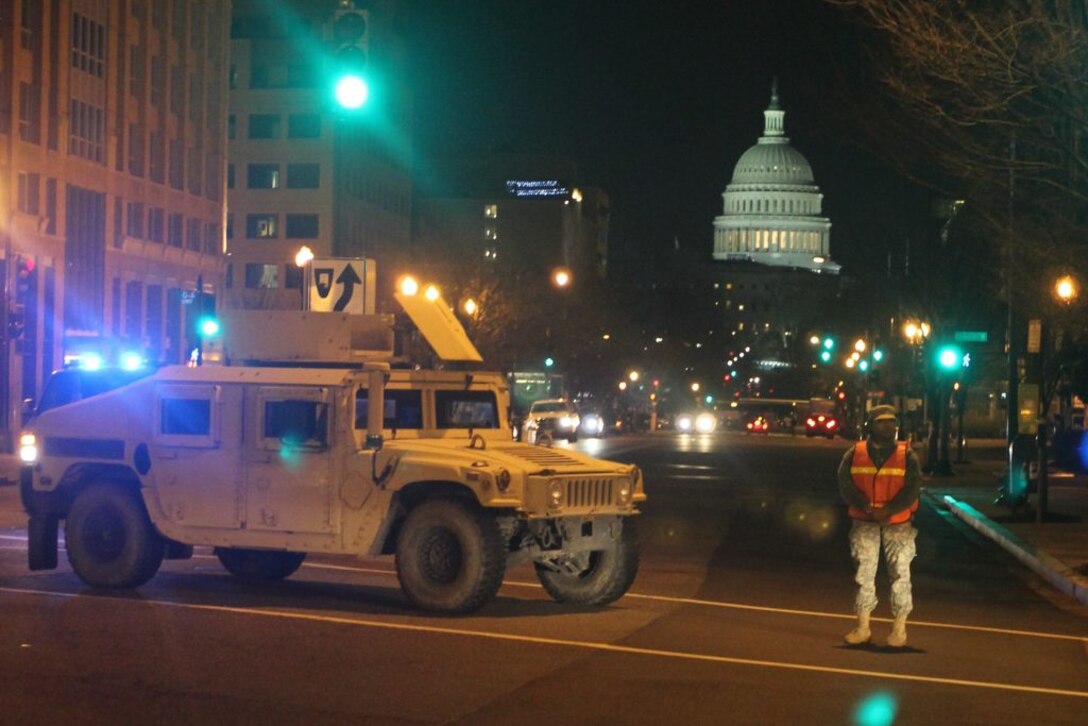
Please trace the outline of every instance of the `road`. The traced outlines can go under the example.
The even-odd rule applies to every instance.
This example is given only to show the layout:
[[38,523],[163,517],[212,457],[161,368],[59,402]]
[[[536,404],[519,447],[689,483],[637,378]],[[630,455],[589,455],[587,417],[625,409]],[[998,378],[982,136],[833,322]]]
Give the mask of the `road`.
[[[897,653],[878,646],[847,648],[841,637],[851,627],[852,579],[843,509],[837,501],[834,472],[845,442],[726,434],[703,436],[653,435],[582,441],[575,446],[603,457],[638,463],[645,471],[650,501],[640,522],[644,554],[641,572],[630,594],[604,610],[577,610],[550,602],[527,567],[511,569],[496,601],[471,617],[433,617],[408,608],[387,559],[311,559],[289,582],[249,587],[230,578],[206,549],[188,561],[171,561],[138,593],[102,595],[86,589],[63,561],[57,572],[29,573],[25,566],[25,534],[14,486],[0,487],[0,721],[12,723],[423,723],[504,724],[531,719],[560,723],[1010,723],[1083,723],[1088,706],[1088,619],[1016,569],[1009,558],[926,504],[922,508],[909,648]],[[891,626],[883,575],[874,637],[881,642]]]

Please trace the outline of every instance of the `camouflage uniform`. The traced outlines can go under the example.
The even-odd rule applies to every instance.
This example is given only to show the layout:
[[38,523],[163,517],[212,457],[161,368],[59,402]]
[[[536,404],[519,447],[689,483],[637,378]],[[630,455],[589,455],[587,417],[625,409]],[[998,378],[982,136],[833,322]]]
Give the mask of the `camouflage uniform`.
[[910,522],[888,525],[854,520],[850,535],[850,552],[856,567],[855,581],[858,586],[855,602],[855,612],[860,615],[872,612],[878,604],[876,594],[875,581],[882,543],[889,572],[891,587],[891,609],[893,616],[907,616],[912,609],[910,566],[916,554],[915,542],[917,531]]

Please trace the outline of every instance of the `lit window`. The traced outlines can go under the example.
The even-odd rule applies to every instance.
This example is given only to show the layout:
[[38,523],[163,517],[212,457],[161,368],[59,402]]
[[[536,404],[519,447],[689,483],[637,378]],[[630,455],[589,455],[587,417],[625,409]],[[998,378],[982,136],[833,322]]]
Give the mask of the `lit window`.
[[498,217],[498,204],[490,204],[484,206],[484,217],[490,219],[494,219]]
[[246,233],[248,238],[274,238],[278,236],[277,225],[277,214],[248,214],[246,221]]

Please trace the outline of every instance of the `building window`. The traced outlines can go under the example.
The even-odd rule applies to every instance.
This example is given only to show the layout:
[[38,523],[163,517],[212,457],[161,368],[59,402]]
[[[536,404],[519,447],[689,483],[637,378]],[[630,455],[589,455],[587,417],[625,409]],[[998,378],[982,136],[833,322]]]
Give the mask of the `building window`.
[[47,234],[56,234],[57,202],[57,179],[51,178],[46,180],[46,190],[45,194],[46,202],[46,216],[47,220],[46,229]]
[[236,136],[236,118],[235,114],[230,114],[228,118],[228,139],[233,140]]
[[299,164],[287,164],[287,187],[294,189],[317,189],[320,185],[320,165],[315,163],[303,163]]
[[126,284],[125,291],[125,334],[129,337],[138,339],[141,335],[141,325],[143,317],[143,284],[138,281],[131,281]]
[[188,193],[198,196],[202,194],[203,170],[202,164],[203,160],[203,153],[201,148],[197,147],[189,148],[188,171]]
[[36,144],[40,142],[40,85],[20,82],[19,87],[19,136],[22,141]]
[[72,45],[71,58],[73,67],[100,78],[103,76],[105,53],[105,27],[91,19],[78,13],[73,13],[71,40]]
[[227,183],[228,189],[233,189],[235,185],[235,168],[234,164],[228,164],[227,175]]
[[183,246],[183,215],[179,213],[171,213],[168,217],[168,245],[180,248]]
[[164,229],[165,213],[163,209],[158,207],[150,207],[148,213],[148,239],[155,242],[164,243]]
[[290,239],[316,239],[319,235],[319,222],[317,214],[286,214],[286,236]]
[[498,216],[498,204],[489,204],[484,206],[484,214],[485,218],[492,219],[496,219]]
[[174,139],[170,141],[170,186],[175,189],[181,190],[184,185],[184,168],[183,145],[181,139]]
[[186,245],[188,249],[195,251],[201,251],[201,220],[192,218],[186,221]]
[[151,131],[150,139],[149,178],[154,182],[163,183],[165,179],[165,141],[161,132],[157,131]]
[[270,264],[248,263],[245,266],[245,286],[248,288],[278,288],[278,265]]
[[164,92],[165,82],[165,75],[164,60],[158,56],[153,56],[151,62],[150,105],[157,108],[161,105]]
[[273,213],[269,214],[248,214],[246,221],[246,233],[248,238],[275,238],[278,236],[277,225],[277,215]]
[[289,123],[288,134],[289,138],[319,138],[321,133],[321,116],[318,114],[291,114],[289,117]]
[[19,173],[17,181],[17,207],[18,211],[28,214],[35,215],[39,215],[39,203],[40,175],[33,173]]
[[275,189],[280,187],[280,175],[279,164],[249,164],[247,167],[247,187],[251,189]]
[[277,139],[281,136],[280,123],[280,116],[277,114],[250,114],[249,119],[248,137],[251,139]]
[[128,167],[131,174],[138,177],[143,177],[144,173],[144,133],[143,128],[140,124],[130,123],[128,129]]
[[204,229],[204,252],[210,255],[214,255],[218,254],[221,247],[219,236],[219,225],[214,223],[206,223]]
[[105,114],[103,109],[72,99],[70,105],[70,127],[68,153],[102,164],[104,157],[104,147],[103,140],[104,136]]
[[133,238],[140,239],[144,239],[144,203],[140,202],[128,202],[127,207],[127,235]]
[[130,95],[139,100],[143,98],[145,78],[145,58],[142,48],[138,46],[130,46],[129,73],[129,89]]

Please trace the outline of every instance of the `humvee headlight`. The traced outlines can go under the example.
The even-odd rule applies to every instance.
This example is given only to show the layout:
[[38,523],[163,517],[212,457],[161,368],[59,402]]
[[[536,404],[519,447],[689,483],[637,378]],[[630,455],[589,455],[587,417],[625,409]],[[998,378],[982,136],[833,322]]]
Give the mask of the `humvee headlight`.
[[618,488],[617,492],[618,496],[618,500],[620,504],[626,504],[630,502],[632,493],[632,484],[630,480],[626,479],[620,479],[618,483]]
[[558,508],[562,505],[563,499],[562,481],[552,479],[548,485],[548,503],[550,508]]
[[560,427],[564,429],[568,429],[574,427],[574,419],[570,416],[562,416],[559,421]]
[[496,478],[497,488],[500,493],[505,493],[509,488],[511,481],[511,474],[505,469],[500,469]]
[[26,464],[33,464],[38,460],[39,452],[35,435],[31,433],[23,433],[20,437],[19,459]]

